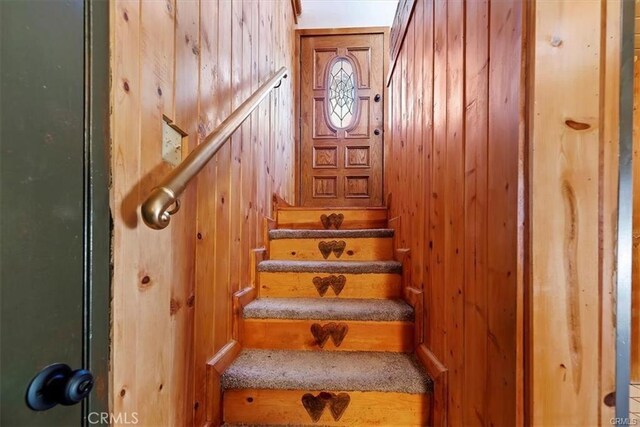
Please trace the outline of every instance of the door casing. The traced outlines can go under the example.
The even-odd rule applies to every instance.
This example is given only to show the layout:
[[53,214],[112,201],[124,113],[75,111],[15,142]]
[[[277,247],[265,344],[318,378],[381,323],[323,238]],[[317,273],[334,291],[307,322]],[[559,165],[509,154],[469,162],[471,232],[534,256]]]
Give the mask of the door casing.
[[85,340],[83,362],[92,372],[96,380],[95,389],[83,405],[83,424],[88,426],[87,417],[89,413],[108,413],[110,408],[110,386],[109,382],[111,321],[110,316],[112,269],[111,256],[112,234],[112,220],[109,202],[110,166],[110,76],[109,43],[110,15],[109,2],[105,0],[87,0],[85,11],[85,203],[85,227],[84,334]]

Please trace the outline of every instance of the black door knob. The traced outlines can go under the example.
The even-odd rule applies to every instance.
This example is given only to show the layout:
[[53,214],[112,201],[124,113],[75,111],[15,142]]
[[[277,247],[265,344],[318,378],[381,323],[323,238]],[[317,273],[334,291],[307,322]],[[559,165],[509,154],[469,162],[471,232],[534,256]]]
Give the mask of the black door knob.
[[379,102],[381,100],[381,96],[380,94],[376,94],[374,97],[374,101],[377,102]]
[[377,136],[381,134],[379,133],[381,133],[379,129],[375,129],[373,132],[375,136],[376,135]]
[[34,411],[43,411],[51,408],[59,404],[67,406],[77,404],[89,395],[94,385],[94,379],[92,375],[89,371],[82,369],[72,370],[68,365],[57,363],[48,366],[41,370],[32,380],[27,388],[26,399],[27,406]]

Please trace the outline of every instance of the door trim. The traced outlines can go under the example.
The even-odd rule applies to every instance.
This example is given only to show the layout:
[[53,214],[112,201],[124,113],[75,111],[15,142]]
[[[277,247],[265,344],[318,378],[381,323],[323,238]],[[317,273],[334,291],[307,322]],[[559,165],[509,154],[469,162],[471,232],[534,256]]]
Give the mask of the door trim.
[[110,104],[109,71],[109,3],[101,0],[89,0],[85,5],[84,65],[85,69],[84,130],[84,227],[83,340],[83,367],[93,373],[96,384],[92,393],[82,404],[82,426],[88,426],[88,413],[97,412],[105,413],[110,411],[109,374],[110,352],[109,340],[110,334],[111,272],[111,217],[109,203],[109,193],[110,171],[109,167],[110,129],[109,108]]
[[633,188],[633,137],[634,49],[634,32],[635,2],[623,1],[619,12],[621,16],[620,42],[619,130],[618,204],[616,265],[617,269],[615,302],[616,326],[615,414],[616,419],[629,420],[629,390],[631,363],[631,345],[638,345],[631,342],[632,312],[632,268],[633,246],[632,236],[633,228],[633,191],[638,189]]
[[[293,79],[294,111],[294,142],[295,146],[294,153],[294,184],[295,188],[294,197],[294,206],[300,206],[301,200],[301,153],[302,149],[301,128],[301,50],[303,37],[325,36],[383,34],[383,76],[387,76],[389,69],[389,47],[390,27],[356,27],[354,28],[330,28],[308,29],[296,29],[295,34],[294,61],[292,69]],[[383,132],[382,179],[382,186],[383,204],[386,203],[386,183],[384,169],[386,162],[386,151],[387,144],[391,143],[391,133],[387,131],[389,127],[389,106],[387,102],[389,90],[386,80],[383,83],[383,109],[384,113]]]

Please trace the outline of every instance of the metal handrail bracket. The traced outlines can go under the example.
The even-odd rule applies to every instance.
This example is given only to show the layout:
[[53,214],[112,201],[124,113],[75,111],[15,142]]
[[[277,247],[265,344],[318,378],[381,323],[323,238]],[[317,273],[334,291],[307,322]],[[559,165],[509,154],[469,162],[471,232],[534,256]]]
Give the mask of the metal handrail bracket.
[[274,89],[280,86],[282,79],[287,77],[287,67],[283,67],[258,89],[213,131],[174,169],[169,173],[158,186],[154,188],[141,207],[142,218],[148,227],[159,230],[165,228],[169,225],[171,215],[179,210],[179,197],[193,178],[198,174],[257,107],[264,98]]

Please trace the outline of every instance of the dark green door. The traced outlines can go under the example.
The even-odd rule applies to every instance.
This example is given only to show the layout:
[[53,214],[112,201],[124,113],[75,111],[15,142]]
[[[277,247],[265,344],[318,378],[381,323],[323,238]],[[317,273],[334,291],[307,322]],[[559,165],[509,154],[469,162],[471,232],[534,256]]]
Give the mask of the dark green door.
[[[106,48],[97,50],[105,57],[94,62],[93,52],[91,3],[80,0],[0,0],[0,281],[0,340],[0,425],[5,426],[80,426],[90,410],[104,410],[106,387],[108,288],[108,217],[104,155],[105,135],[93,135],[106,121],[96,116],[96,103],[101,102],[106,112]],[[25,401],[25,392],[30,381],[38,371],[53,363],[68,364],[72,369],[85,368],[91,370],[98,381],[89,399],[72,406],[58,405],[50,410],[38,412],[28,408]],[[104,15],[97,30],[106,46],[106,2],[94,2]],[[93,331],[96,335],[94,343],[88,338]],[[105,68],[97,72],[93,66]]]

